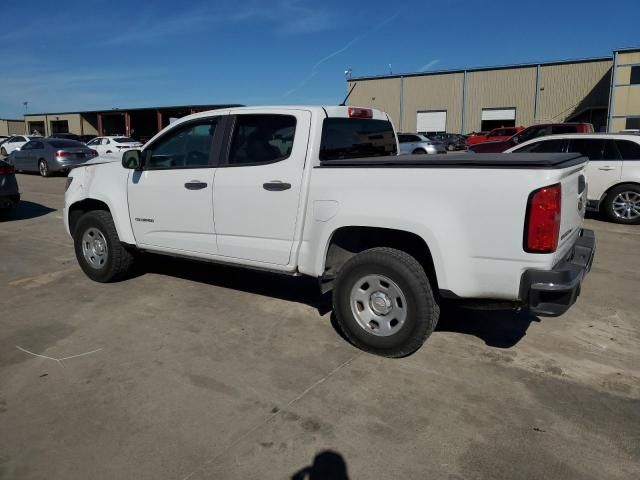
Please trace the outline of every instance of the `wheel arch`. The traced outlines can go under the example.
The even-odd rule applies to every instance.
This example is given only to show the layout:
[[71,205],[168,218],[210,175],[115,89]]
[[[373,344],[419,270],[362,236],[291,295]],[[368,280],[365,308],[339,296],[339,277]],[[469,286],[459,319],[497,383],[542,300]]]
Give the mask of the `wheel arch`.
[[622,181],[612,185],[607,188],[600,198],[599,203],[601,208],[605,200],[612,190],[621,186],[628,185],[633,186],[637,188],[640,188],[640,182],[628,181]]
[[328,291],[332,289],[334,279],[346,261],[360,252],[377,247],[388,247],[403,251],[414,257],[423,267],[435,292],[438,292],[438,278],[431,249],[423,237],[411,231],[371,226],[342,226],[333,231],[329,238],[325,248],[323,260],[323,274],[321,278],[322,291]]
[[135,240],[132,233],[130,225],[126,217],[127,223],[123,225],[123,221],[109,203],[103,199],[91,198],[86,198],[73,203],[69,206],[67,214],[68,218],[69,232],[73,237],[75,229],[80,218],[87,212],[99,210],[110,212],[120,241],[127,244],[135,245]]

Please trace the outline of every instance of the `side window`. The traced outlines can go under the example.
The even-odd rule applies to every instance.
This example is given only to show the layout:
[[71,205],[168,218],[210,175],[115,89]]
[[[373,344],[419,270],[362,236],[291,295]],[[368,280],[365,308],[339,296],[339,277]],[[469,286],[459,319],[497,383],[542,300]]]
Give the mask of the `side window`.
[[602,158],[604,160],[620,160],[621,158],[618,149],[614,140],[604,140],[604,146]]
[[623,160],[640,160],[640,144],[632,141],[626,140],[614,140],[617,146],[621,156]]
[[587,157],[592,161],[602,160],[603,150],[603,140],[595,139],[570,139],[569,152],[574,153],[579,153]]
[[151,146],[151,154],[145,164],[145,169],[151,170],[156,169],[206,167],[210,165],[210,156],[217,123],[217,119],[209,119],[190,124],[176,128]]
[[257,164],[265,164],[283,160],[289,157],[292,151],[296,125],[296,117],[288,115],[266,114],[251,114],[247,115],[237,115],[228,158],[229,165]]
[[97,138],[92,140],[86,145],[89,146],[94,146],[99,144],[100,143],[100,139]]
[[27,139],[23,137],[16,137],[17,140],[15,141],[20,142],[27,142]]
[[406,135],[398,135],[398,141],[401,143],[408,143],[410,140],[407,138],[410,136]]
[[552,140],[545,140],[533,143],[525,146],[519,149],[515,150],[515,152],[520,153],[562,153],[566,152],[567,146],[568,141],[564,139],[554,139]]
[[577,128],[575,126],[569,125],[552,125],[551,130],[552,134],[558,134],[575,133],[577,132]]

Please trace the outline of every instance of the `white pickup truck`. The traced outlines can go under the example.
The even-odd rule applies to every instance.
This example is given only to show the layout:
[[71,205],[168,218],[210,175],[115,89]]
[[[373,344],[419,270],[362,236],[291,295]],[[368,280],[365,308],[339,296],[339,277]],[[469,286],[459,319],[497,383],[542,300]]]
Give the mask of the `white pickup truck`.
[[146,251],[319,278],[322,291],[332,290],[336,319],[347,338],[363,350],[390,357],[406,356],[419,348],[436,328],[442,298],[481,301],[505,301],[525,307],[539,315],[561,315],[576,301],[583,278],[590,268],[595,250],[594,232],[582,229],[587,190],[584,171],[587,160],[579,154],[486,154],[480,155],[398,156],[397,136],[387,115],[377,110],[339,106],[295,106],[285,107],[236,108],[199,113],[180,119],[156,135],[142,149],[125,152],[121,163],[94,160],[72,171],[67,180],[64,216],[66,229],[74,240],[76,256],[84,272],[94,281],[107,282],[127,277],[137,253]]

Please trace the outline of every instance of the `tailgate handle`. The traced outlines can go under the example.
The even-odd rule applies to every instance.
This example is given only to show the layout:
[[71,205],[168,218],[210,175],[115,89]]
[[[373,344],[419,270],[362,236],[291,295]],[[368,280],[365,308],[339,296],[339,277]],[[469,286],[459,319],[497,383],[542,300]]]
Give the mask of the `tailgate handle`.
[[285,183],[281,181],[272,180],[271,182],[264,183],[263,186],[264,189],[270,191],[282,191],[287,190],[291,188],[291,184],[289,183]]

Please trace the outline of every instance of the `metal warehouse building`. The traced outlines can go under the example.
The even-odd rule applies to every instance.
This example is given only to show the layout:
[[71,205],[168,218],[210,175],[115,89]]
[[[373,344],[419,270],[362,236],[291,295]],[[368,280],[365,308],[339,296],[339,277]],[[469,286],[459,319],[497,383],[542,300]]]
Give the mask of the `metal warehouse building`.
[[189,114],[204,111],[239,106],[234,104],[224,105],[192,105],[140,108],[103,110],[74,112],[27,114],[20,133],[24,133],[26,127],[27,134],[40,134],[46,136],[57,133],[73,133],[79,135],[95,135],[99,136],[112,135],[124,135],[143,140],[149,139],[173,120]]
[[25,132],[25,124],[23,120],[15,119],[0,119],[0,136],[8,136],[24,134]]
[[523,126],[550,122],[585,121],[593,123],[596,131],[616,131],[640,128],[640,48],[615,50],[610,57],[481,68],[353,78],[348,81],[348,91],[355,87],[348,101],[350,105],[367,106],[384,110],[390,115],[399,131],[466,133],[487,130],[502,126]]

